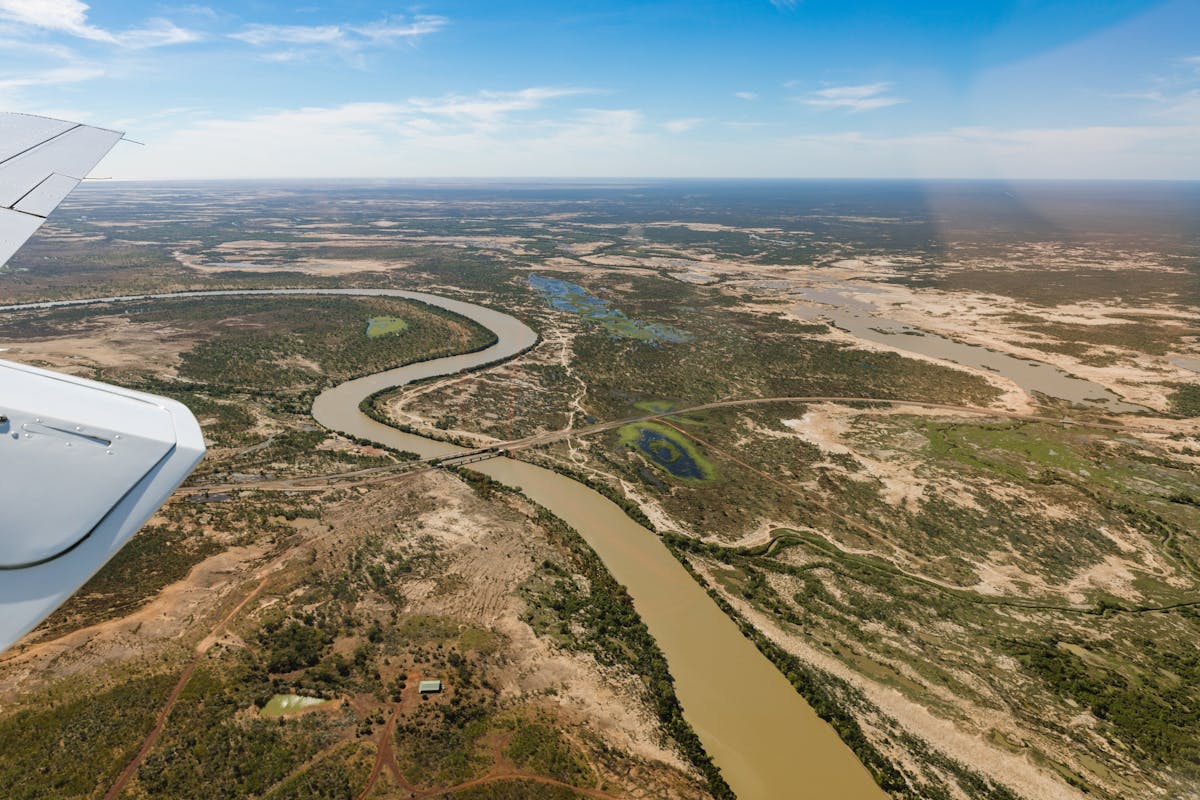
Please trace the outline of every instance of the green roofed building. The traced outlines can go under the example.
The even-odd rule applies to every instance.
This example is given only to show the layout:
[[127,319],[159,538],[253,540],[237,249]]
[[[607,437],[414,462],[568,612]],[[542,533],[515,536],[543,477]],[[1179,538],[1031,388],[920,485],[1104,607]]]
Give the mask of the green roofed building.
[[423,680],[419,682],[419,691],[421,694],[434,693],[438,693],[442,691],[442,682],[439,680]]

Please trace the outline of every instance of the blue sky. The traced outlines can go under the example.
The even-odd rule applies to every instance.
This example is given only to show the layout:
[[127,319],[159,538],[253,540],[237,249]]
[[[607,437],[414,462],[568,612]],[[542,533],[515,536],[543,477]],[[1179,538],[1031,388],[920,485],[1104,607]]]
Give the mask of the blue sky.
[[837,0],[582,2],[429,0],[417,6],[358,0],[331,3],[0,0],[0,108],[65,117],[121,129],[147,146],[120,145],[99,171],[117,178],[222,177],[628,176],[821,177],[1200,178],[1200,1],[985,0],[910,3]]

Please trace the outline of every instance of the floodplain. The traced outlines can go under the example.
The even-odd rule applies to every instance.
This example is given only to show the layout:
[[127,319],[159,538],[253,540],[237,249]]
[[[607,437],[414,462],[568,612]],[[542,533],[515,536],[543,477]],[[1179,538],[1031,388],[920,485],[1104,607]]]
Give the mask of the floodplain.
[[[480,371],[425,379],[372,397],[369,414],[446,447],[509,448],[514,463],[545,467],[614,501],[632,527],[653,538],[892,797],[1161,797],[1189,792],[1200,747],[1195,643],[1200,597],[1199,409],[1200,283],[1194,185],[909,184],[656,182],[626,188],[578,186],[366,187],[334,182],[317,185],[87,185],[0,276],[6,303],[184,290],[362,287],[424,291],[506,311],[538,333],[531,347]],[[326,797],[482,790],[473,780],[517,796],[728,796],[681,719],[655,643],[639,633],[609,558],[535,506],[468,471],[428,470],[403,478],[415,453],[326,430],[311,418],[312,400],[326,387],[402,364],[489,346],[488,333],[465,318],[396,298],[302,296],[185,299],[2,315],[4,357],[174,395],[197,411],[212,450],[190,483],[81,594],[0,661],[0,730],[15,746],[0,757],[0,785],[8,797],[37,797],[51,791],[26,752],[74,754],[54,793],[71,797],[189,796],[201,786],[234,795]],[[253,712],[289,693],[330,703],[267,722]],[[383,468],[395,478],[342,479],[321,487],[290,482]],[[1031,380],[963,354],[983,352],[1052,378]],[[448,692],[422,701],[413,690],[426,676],[443,679]],[[381,317],[405,323],[371,338],[368,326]]]

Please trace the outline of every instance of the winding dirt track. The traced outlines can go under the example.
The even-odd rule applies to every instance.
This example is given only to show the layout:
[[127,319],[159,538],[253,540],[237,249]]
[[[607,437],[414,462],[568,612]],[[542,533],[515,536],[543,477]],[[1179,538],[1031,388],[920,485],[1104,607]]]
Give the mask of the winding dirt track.
[[206,637],[197,645],[194,658],[183,671],[157,715],[155,724],[136,753],[104,795],[104,800],[115,800],[128,783],[161,736],[169,716],[176,704],[181,693],[191,678],[205,654],[219,638],[222,631],[247,604],[261,593],[271,576],[272,570],[240,601],[217,623]]

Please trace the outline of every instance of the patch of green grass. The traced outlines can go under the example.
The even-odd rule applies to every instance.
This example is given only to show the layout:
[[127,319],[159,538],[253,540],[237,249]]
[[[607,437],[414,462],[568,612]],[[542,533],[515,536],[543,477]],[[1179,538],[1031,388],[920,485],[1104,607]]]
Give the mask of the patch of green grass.
[[408,322],[404,319],[400,317],[388,316],[382,316],[369,319],[367,324],[366,335],[369,338],[376,338],[393,334],[401,333],[408,329]]
[[674,402],[665,400],[642,400],[634,403],[634,408],[640,411],[652,414],[660,414],[670,411],[678,405]]
[[1045,468],[1063,469],[1076,474],[1081,469],[1095,469],[1096,465],[1078,455],[1067,438],[1059,432],[1042,426],[1030,426],[1022,424],[957,424],[953,425],[931,424],[925,429],[934,453],[956,459],[977,467],[1023,479]]

